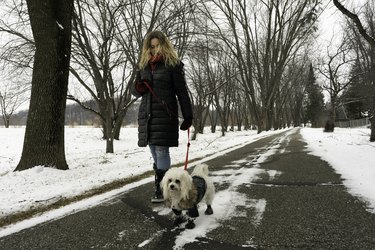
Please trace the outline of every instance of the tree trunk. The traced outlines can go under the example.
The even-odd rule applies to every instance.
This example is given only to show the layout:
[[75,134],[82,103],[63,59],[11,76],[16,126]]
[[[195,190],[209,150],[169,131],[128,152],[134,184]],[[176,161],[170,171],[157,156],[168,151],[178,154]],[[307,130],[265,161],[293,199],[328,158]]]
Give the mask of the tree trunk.
[[372,106],[373,106],[372,110],[371,127],[370,142],[374,142],[375,140],[375,86],[373,86],[373,101]]
[[267,110],[266,119],[266,131],[270,131],[273,127],[273,111],[271,107],[270,106]]
[[209,113],[210,112],[208,107],[204,109],[203,114],[204,112],[203,118],[198,129],[198,133],[202,134],[204,133],[204,129]]
[[242,124],[244,120],[244,116],[246,116],[246,115],[243,111],[243,113],[239,110],[241,109],[238,109],[235,115],[236,115],[236,117],[237,127],[238,131],[242,131]]
[[115,123],[114,132],[114,138],[115,140],[119,140],[120,136],[121,129],[124,117],[121,117],[123,118],[119,120],[119,121]]
[[191,140],[196,140],[197,136],[198,133],[203,134],[204,132],[204,128],[209,112],[208,108],[205,108],[201,106],[195,106],[194,109],[194,114],[196,114],[193,120],[193,123],[194,131],[192,135]]
[[105,119],[106,117],[105,126],[105,130],[104,130],[106,142],[106,153],[114,153],[114,129],[113,118],[112,114],[113,114],[111,103],[107,102],[106,108],[106,112]]
[[10,124],[10,119],[9,118],[5,118],[4,121],[5,128],[9,128]]
[[69,66],[71,47],[71,21],[73,9],[73,0],[59,0],[53,1],[27,0],[28,9],[36,50],[34,58],[30,104],[21,159],[15,171],[24,170],[39,165],[51,167],[64,170],[69,169],[65,158],[64,139],[64,125],[65,119],[66,99],[68,86]]
[[335,119],[334,108],[332,108],[332,109],[329,113],[328,119],[325,124],[324,131],[325,132],[334,132],[334,127],[335,127],[334,123]]
[[264,127],[263,123],[264,121],[262,120],[265,120],[261,117],[258,117],[260,118],[257,120],[257,134],[260,134],[263,130],[264,132],[263,125]]
[[334,132],[335,123],[336,115],[336,97],[335,95],[331,95],[331,110],[329,112],[328,119],[325,124],[324,131],[325,132]]
[[102,119],[101,121],[102,131],[103,134],[102,139],[106,141],[106,153],[114,153],[114,148],[113,144],[114,136],[115,136],[112,124],[112,120],[110,116],[106,114],[105,116],[105,120]]
[[120,136],[121,129],[123,122],[124,119],[127,112],[127,108],[126,110],[119,112],[119,114],[114,126],[114,138],[115,140],[119,140]]
[[207,111],[209,112],[210,112],[209,118],[210,118],[211,128],[211,133],[215,133],[216,132],[217,118],[217,113],[216,115],[215,111],[211,111],[213,112]]
[[261,108],[262,112],[261,110],[261,118],[260,116],[261,124],[262,124],[261,131],[268,131],[268,122],[267,124],[268,120],[268,111],[266,106],[265,106]]
[[197,136],[197,132],[198,133],[196,128],[195,127],[193,122],[193,125],[192,125],[194,129],[194,131],[191,138],[192,141],[196,140]]

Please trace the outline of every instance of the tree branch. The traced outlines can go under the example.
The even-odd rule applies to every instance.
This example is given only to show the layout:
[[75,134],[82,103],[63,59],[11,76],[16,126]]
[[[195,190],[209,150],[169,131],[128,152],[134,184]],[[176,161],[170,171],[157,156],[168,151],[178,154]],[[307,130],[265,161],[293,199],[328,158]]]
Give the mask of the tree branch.
[[367,42],[373,47],[375,47],[375,38],[370,36],[365,29],[362,24],[357,15],[351,12],[347,9],[337,0],[333,0],[334,5],[339,9],[342,13],[353,21],[357,27],[360,33]]

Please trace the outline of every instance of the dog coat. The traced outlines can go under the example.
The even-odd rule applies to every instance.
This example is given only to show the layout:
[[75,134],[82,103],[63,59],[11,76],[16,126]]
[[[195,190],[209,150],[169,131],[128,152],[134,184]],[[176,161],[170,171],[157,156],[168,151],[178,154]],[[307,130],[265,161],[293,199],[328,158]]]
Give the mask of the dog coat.
[[[187,214],[191,217],[198,217],[199,215],[197,205],[203,198],[207,189],[207,185],[205,181],[202,177],[196,176],[192,176],[193,182],[194,187],[195,185],[196,195],[195,200],[191,200],[191,199],[184,201],[187,202],[183,204],[179,203],[180,206],[181,204],[182,209],[186,209],[188,210]],[[172,211],[178,216],[182,215],[181,214],[181,210],[177,209],[172,209]]]
[[197,176],[193,176],[192,179],[193,179],[193,183],[196,187],[197,191],[197,197],[196,204],[197,204],[201,201],[205,194],[207,187],[205,180],[201,177]]

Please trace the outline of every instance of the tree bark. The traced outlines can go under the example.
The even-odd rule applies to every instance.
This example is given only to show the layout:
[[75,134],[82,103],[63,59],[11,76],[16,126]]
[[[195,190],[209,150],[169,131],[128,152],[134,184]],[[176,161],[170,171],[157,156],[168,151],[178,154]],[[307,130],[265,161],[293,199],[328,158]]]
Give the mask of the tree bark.
[[69,68],[71,48],[71,21],[73,9],[73,0],[57,0],[53,1],[41,0],[27,0],[28,9],[36,50],[34,57],[34,62],[32,80],[31,96],[21,159],[15,171],[24,170],[39,165],[65,170],[68,169],[65,157],[64,132],[65,113],[68,84]]
[[373,94],[373,99],[372,110],[371,127],[370,142],[375,142],[375,89],[374,87]]

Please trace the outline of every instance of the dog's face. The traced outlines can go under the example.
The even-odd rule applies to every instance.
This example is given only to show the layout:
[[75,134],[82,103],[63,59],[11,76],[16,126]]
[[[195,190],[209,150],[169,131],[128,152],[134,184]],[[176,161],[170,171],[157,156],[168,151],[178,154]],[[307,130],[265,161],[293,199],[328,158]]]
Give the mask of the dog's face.
[[177,178],[169,178],[167,181],[167,185],[170,192],[179,192],[181,189],[181,181],[179,177],[175,177]]
[[184,170],[176,168],[172,168],[167,171],[161,183],[161,187],[163,191],[163,195],[165,199],[171,199],[172,197],[182,199],[187,199],[189,191],[192,187],[192,179],[188,172]]

